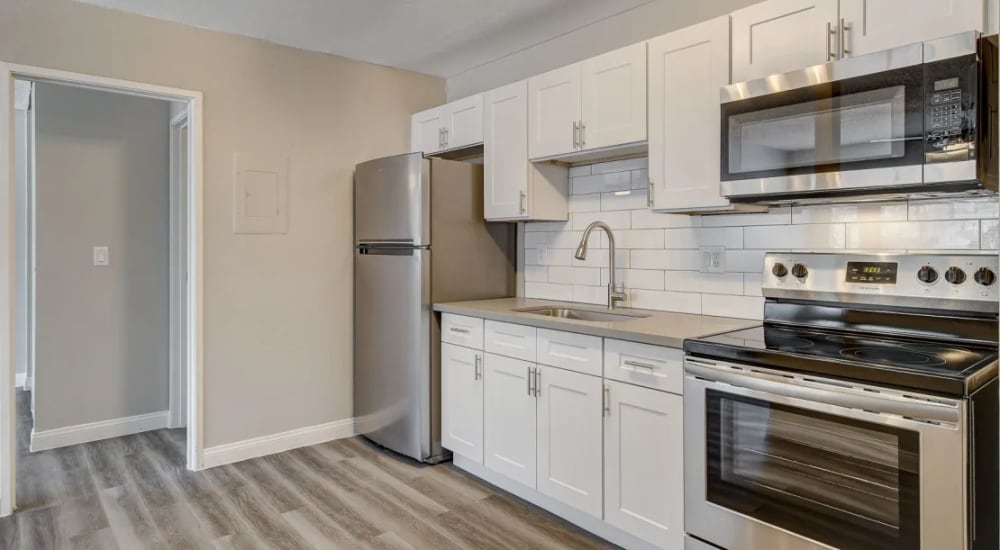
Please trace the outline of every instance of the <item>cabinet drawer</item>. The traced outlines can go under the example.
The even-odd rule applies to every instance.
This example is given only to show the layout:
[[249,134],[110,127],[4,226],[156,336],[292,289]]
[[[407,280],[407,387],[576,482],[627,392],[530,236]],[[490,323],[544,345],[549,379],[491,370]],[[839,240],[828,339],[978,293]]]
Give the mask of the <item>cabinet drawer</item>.
[[483,349],[483,332],[484,323],[483,319],[476,318],[447,313],[443,313],[441,324],[441,340],[448,343],[476,349]]
[[624,341],[607,339],[604,346],[604,377],[611,379],[679,394],[683,394],[683,350]]
[[602,376],[603,349],[602,338],[594,336],[551,330],[537,329],[537,363],[566,369],[596,376]]
[[484,348],[487,352],[532,362],[536,362],[536,331],[534,327],[491,321],[485,321],[485,327]]

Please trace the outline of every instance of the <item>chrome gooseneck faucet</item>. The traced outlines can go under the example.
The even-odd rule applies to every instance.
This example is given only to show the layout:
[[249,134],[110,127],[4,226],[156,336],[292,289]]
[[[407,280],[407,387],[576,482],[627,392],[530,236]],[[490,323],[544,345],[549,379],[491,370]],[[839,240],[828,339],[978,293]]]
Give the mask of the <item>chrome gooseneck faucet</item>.
[[614,236],[610,227],[605,223],[601,221],[595,221],[588,226],[585,230],[579,245],[576,250],[575,257],[580,260],[586,260],[589,237],[593,229],[597,228],[602,229],[606,232],[609,240],[609,274],[608,297],[608,309],[614,309],[617,303],[626,299],[624,288],[620,288],[616,283],[616,272],[615,261],[616,249]]

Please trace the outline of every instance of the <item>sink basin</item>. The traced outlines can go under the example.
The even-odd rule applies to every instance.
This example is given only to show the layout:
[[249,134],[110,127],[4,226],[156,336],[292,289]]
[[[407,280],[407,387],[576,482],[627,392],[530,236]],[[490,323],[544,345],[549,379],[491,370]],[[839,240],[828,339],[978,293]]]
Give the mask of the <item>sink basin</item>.
[[574,320],[598,322],[613,322],[632,321],[638,319],[649,317],[649,315],[634,313],[622,313],[618,312],[612,313],[606,310],[595,310],[567,307],[547,306],[520,309],[515,311],[532,314]]

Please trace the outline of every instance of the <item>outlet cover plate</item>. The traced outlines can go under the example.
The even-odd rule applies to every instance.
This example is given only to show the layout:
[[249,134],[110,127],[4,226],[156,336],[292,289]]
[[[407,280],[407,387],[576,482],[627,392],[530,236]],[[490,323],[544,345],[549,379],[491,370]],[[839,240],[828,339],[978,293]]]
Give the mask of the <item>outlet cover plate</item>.
[[725,246],[702,246],[699,250],[701,260],[700,265],[700,272],[707,273],[721,273],[725,272]]

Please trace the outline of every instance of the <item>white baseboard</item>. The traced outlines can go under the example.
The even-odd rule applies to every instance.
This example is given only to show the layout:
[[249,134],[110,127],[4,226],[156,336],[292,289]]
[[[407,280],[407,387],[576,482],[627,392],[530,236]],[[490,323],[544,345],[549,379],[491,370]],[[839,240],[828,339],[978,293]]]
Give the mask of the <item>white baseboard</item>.
[[341,420],[226,444],[205,448],[203,455],[203,468],[209,468],[274,454],[302,447],[309,446],[356,435],[356,419],[350,418]]
[[483,480],[554,514],[591,533],[624,548],[632,550],[657,550],[656,546],[638,538],[631,534],[577,509],[560,502],[516,481],[510,479],[456,453],[452,459],[455,466]]
[[117,419],[108,420],[42,431],[32,431],[30,447],[32,452],[46,450],[132,434],[147,431],[166,428],[169,414],[167,410]]

